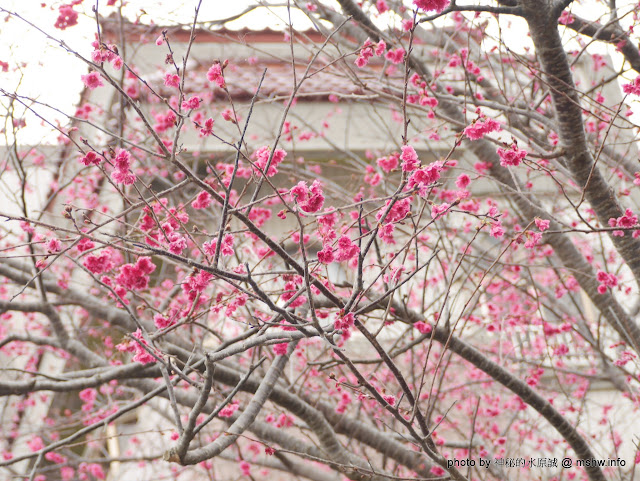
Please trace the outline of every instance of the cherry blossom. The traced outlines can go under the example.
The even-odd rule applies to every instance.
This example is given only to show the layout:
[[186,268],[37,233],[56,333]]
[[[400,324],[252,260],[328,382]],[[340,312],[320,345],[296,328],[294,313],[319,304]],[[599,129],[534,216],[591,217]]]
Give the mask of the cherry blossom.
[[503,167],[514,166],[518,166],[527,155],[527,151],[518,148],[516,144],[514,144],[508,149],[498,148],[497,152],[500,158],[500,162]]
[[390,156],[377,159],[377,163],[384,172],[388,173],[394,170],[398,167],[399,163],[399,155],[395,154],[390,155]]
[[203,127],[200,130],[200,135],[203,136],[208,136],[213,134],[213,127],[214,121],[212,118],[208,118],[205,122]]
[[86,87],[92,90],[96,89],[96,88],[104,86],[104,85],[98,72],[93,71],[88,74],[80,76]]
[[355,62],[356,65],[361,68],[365,67],[368,63],[370,58],[373,57],[374,53],[370,39],[367,39],[360,50],[359,54]]
[[623,84],[622,87],[623,91],[627,94],[631,94],[633,95],[640,96],[640,76],[639,74],[631,83]]
[[145,289],[148,285],[149,281],[149,277],[148,275],[155,271],[156,267],[152,262],[150,257],[139,257],[135,264],[126,264],[120,267],[120,273],[116,278],[116,280],[119,284],[128,289],[135,290]]
[[165,74],[164,80],[164,84],[169,87],[175,88],[179,88],[180,84],[180,77],[177,75],[169,72]]
[[[278,174],[277,166],[283,161],[287,154],[283,149],[277,149],[273,151],[273,155],[271,155],[271,150],[269,146],[264,146],[256,151],[254,154],[256,160],[254,164],[260,171],[265,172],[268,178]],[[270,167],[267,169],[267,164]]]
[[410,172],[416,170],[420,165],[420,160],[419,160],[416,152],[413,147],[409,145],[402,146],[402,153],[400,157],[402,160],[402,172]]
[[405,50],[401,47],[398,48],[394,50],[390,50],[386,53],[385,58],[394,64],[398,64],[402,63],[405,55]]
[[303,212],[312,213],[318,212],[324,204],[325,199],[323,194],[321,181],[315,180],[310,188],[308,186],[306,182],[302,181],[298,183],[295,187],[291,189],[290,193],[291,199],[298,204]]
[[483,138],[487,134],[493,132],[499,132],[501,129],[499,122],[495,121],[494,119],[488,118],[481,118],[465,128],[463,133],[471,140],[477,140]]
[[431,11],[440,12],[444,10],[448,6],[450,2],[449,0],[413,0],[413,3],[419,8],[424,10],[428,12]]
[[190,205],[195,209],[205,209],[211,205],[212,199],[210,194],[206,191],[201,191],[196,198]]
[[55,27],[61,30],[77,25],[78,21],[78,12],[73,9],[73,6],[79,2],[74,2],[70,4],[64,4],[59,7],[59,15],[55,23]]
[[218,62],[215,62],[210,68],[207,73],[207,79],[211,82],[215,83],[219,88],[225,88],[225,82],[222,69],[222,65]]
[[[640,173],[632,164],[634,99],[640,92],[636,58],[639,14],[614,2],[603,2],[604,17],[528,0],[488,5],[442,0],[292,3],[286,29],[236,29],[230,21],[173,8],[180,26],[112,0],[90,7],[85,0],[68,0],[49,6],[54,34],[46,55],[64,52],[73,68],[85,69],[80,80],[32,94],[31,61],[16,47],[0,66],[8,154],[0,162],[5,205],[0,210],[0,358],[7,361],[0,380],[3,403],[0,473],[33,480],[241,477],[256,479],[333,478],[497,478],[500,469],[453,469],[449,464],[469,459],[507,460],[510,456],[581,459],[625,457],[628,466],[525,469],[520,475],[601,481],[612,473],[630,479],[636,448],[627,434],[640,406],[637,374],[640,337],[634,328],[639,272],[640,232],[636,202]],[[6,16],[8,32],[17,24],[31,43],[28,9],[19,3]],[[504,43],[517,34],[529,43],[520,51]],[[278,12],[261,9],[266,25],[276,25]],[[89,33],[78,40],[67,29],[79,23]],[[317,29],[307,30],[297,22],[305,15]],[[238,17],[238,26],[257,13],[251,9]],[[67,93],[78,105],[65,107]]]
[[93,151],[88,151],[87,154],[80,159],[80,162],[86,166],[93,165],[99,165],[102,159],[99,157],[97,153]]
[[[230,256],[234,254],[233,243],[234,245],[234,236],[231,234],[225,234],[222,240],[220,251],[220,254],[224,256]],[[211,256],[214,256],[215,254],[217,242],[217,238],[213,238],[210,242],[206,242],[203,244],[203,248],[206,253]]]
[[101,274],[110,270],[115,267],[115,263],[112,258],[112,254],[110,249],[105,249],[98,254],[87,256],[83,262],[84,267],[94,274]]

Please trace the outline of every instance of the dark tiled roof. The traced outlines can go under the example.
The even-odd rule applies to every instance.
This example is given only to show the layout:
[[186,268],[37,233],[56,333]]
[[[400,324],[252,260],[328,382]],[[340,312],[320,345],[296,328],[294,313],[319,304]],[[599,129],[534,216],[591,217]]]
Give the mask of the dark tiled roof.
[[[303,64],[296,65],[294,76],[292,64],[284,62],[259,62],[253,65],[246,61],[242,61],[235,65],[232,59],[224,74],[229,94],[235,99],[249,98],[253,96],[265,69],[266,73],[260,91],[261,97],[289,97],[294,89],[294,79],[299,83],[303,79],[307,66]],[[325,69],[319,64],[316,68],[312,67],[297,92],[297,98],[307,101],[318,100],[327,100],[331,94],[341,97],[348,96],[361,96],[365,94],[365,89],[349,78],[349,74],[346,68],[341,71],[335,68]],[[191,71],[191,75],[199,79],[206,79],[206,72],[209,66],[204,66]],[[214,97],[226,97],[226,93],[218,87],[213,86]],[[379,81],[372,79],[371,83],[375,83],[378,88],[383,88]]]

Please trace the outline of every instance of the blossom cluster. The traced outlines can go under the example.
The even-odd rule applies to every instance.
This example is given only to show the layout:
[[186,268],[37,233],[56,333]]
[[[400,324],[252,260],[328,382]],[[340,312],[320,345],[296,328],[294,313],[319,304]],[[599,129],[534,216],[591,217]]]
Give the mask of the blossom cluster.
[[115,169],[112,173],[111,177],[115,183],[121,183],[125,185],[130,185],[135,182],[136,176],[130,171],[131,163],[131,155],[127,150],[120,149],[113,161]]
[[302,211],[308,213],[314,213],[319,211],[324,204],[325,199],[323,194],[322,185],[319,180],[315,180],[310,188],[305,181],[301,181],[291,189],[290,194],[292,200],[296,202]]
[[631,94],[635,95],[640,96],[640,75],[639,75],[630,83],[624,84],[622,85],[623,91],[627,94]]
[[[638,224],[638,216],[634,214],[631,209],[626,209],[625,214],[617,218],[613,218],[609,219],[608,223],[610,227],[616,227],[628,229],[629,228],[636,227]],[[615,230],[612,235],[622,237],[626,233],[622,230]],[[636,232],[640,232],[640,231],[634,231],[633,237],[637,237]]]
[[489,118],[483,118],[475,121],[470,125],[465,128],[463,132],[470,140],[477,140],[483,138],[487,134],[493,132],[497,132],[501,130],[500,123],[493,119]]
[[140,329],[138,329],[131,335],[134,339],[122,343],[117,346],[117,349],[122,352],[129,352],[134,353],[133,362],[138,362],[142,364],[154,363],[157,359],[148,351],[153,350],[149,345]]
[[131,290],[138,290],[145,289],[149,283],[149,275],[155,271],[156,267],[152,262],[150,257],[142,256],[137,259],[136,264],[126,264],[120,267],[120,272],[116,279],[119,284],[124,287]]
[[526,150],[520,149],[514,142],[509,149],[498,148],[497,152],[500,158],[500,162],[502,166],[506,167],[511,166],[518,166],[526,156],[528,152]]
[[609,273],[599,270],[596,275],[597,280],[600,284],[598,287],[598,291],[600,294],[604,294],[608,288],[616,287],[618,284],[618,280],[615,274]]
[[210,68],[207,73],[207,79],[211,82],[215,83],[219,88],[225,88],[226,85],[223,73],[223,68],[220,62],[215,62]]
[[[278,173],[277,167],[283,161],[287,154],[285,150],[277,148],[271,156],[271,148],[267,146],[263,146],[254,153],[255,160],[254,165],[260,172],[265,174],[268,177],[272,177]],[[270,155],[271,157],[271,162],[269,163]],[[255,170],[257,174],[259,172]]]
[[413,0],[413,3],[419,8],[428,12],[430,11],[434,11],[438,13],[442,12],[449,4],[451,0]]
[[[231,256],[234,254],[234,250],[233,246],[234,242],[234,236],[231,234],[225,234],[222,239],[220,250],[220,254],[224,256]],[[203,244],[203,250],[209,255],[214,257],[216,249],[217,243],[217,238],[213,238],[212,240]]]
[[318,252],[318,261],[324,264],[328,264],[335,261],[337,262],[341,262],[350,260],[357,256],[360,251],[359,247],[351,241],[350,237],[343,235],[338,240],[335,252],[329,241],[325,244],[322,250]]
[[115,70],[120,70],[123,65],[123,61],[121,57],[117,54],[117,48],[114,44],[104,45],[97,40],[91,43],[94,48],[93,52],[91,53],[92,61],[97,64],[106,62],[110,62]]
[[59,6],[58,11],[59,11],[59,15],[54,25],[56,29],[57,28],[61,30],[77,25],[79,13],[72,8],[80,3],[84,0],[74,0],[72,3]]
[[[360,69],[366,66],[371,58],[375,55],[380,57],[385,51],[386,47],[386,43],[382,40],[374,47],[370,39],[367,39],[360,49],[360,51],[355,63]],[[400,55],[404,58],[404,50],[399,47],[391,56],[389,60],[396,64],[397,57]]]

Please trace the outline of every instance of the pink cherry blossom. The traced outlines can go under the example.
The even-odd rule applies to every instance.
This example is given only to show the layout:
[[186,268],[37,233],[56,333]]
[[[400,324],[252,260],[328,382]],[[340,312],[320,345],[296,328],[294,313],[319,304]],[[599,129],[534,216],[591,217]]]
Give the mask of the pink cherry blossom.
[[117,346],[118,351],[135,353],[132,359],[133,362],[138,362],[142,364],[148,364],[157,362],[156,358],[146,350],[151,348],[145,339],[140,329],[137,329],[131,336],[137,340],[128,340]]
[[[408,197],[394,202],[391,199],[386,202],[383,208],[381,208],[376,216],[376,219],[381,222],[390,223],[398,222],[406,217],[410,210],[412,198]],[[385,216],[385,213],[388,209],[388,212]]]
[[493,132],[497,132],[501,131],[500,123],[490,118],[485,118],[476,121],[464,129],[464,134],[471,140],[477,140],[483,137],[487,134]]
[[518,148],[516,144],[514,144],[508,149],[498,148],[497,152],[500,158],[501,165],[505,167],[510,166],[518,166],[521,162],[527,155],[527,151]]
[[357,256],[360,251],[359,247],[353,243],[349,237],[343,234],[338,240],[338,246],[336,256],[336,261],[340,262],[344,261],[349,260]]
[[169,251],[174,254],[181,255],[188,245],[187,240],[184,236],[175,231],[167,234],[169,242]]
[[237,401],[229,404],[220,410],[219,414],[217,415],[221,418],[228,418],[232,416],[237,410],[239,408],[239,404]]
[[495,238],[502,238],[505,232],[503,227],[500,222],[495,222],[491,224],[490,235]]
[[62,244],[60,240],[56,238],[52,238],[47,242],[46,247],[48,253],[54,253],[59,252],[62,248]]
[[399,64],[403,62],[406,51],[401,47],[398,47],[398,48],[394,50],[390,50],[386,53],[385,58],[394,64]]
[[186,110],[190,110],[197,109],[200,107],[201,98],[197,96],[193,96],[183,102],[182,105],[182,109]]
[[432,207],[431,214],[433,219],[435,220],[443,216],[443,214],[450,208],[449,204],[445,203],[438,205],[433,205]]
[[598,291],[600,294],[604,294],[608,288],[616,287],[618,284],[618,280],[615,274],[609,273],[599,270],[597,273],[597,280],[600,284],[598,287]]
[[446,472],[442,467],[435,465],[431,467],[430,472],[432,474],[435,476],[440,477],[444,476]]
[[213,82],[217,84],[219,88],[225,88],[225,82],[222,69],[222,65],[218,62],[215,62],[210,68],[207,73],[207,79],[211,82]]
[[75,475],[75,469],[69,466],[64,466],[60,468],[61,478],[65,481],[70,481]]
[[274,353],[279,356],[282,356],[286,354],[288,349],[288,345],[289,344],[285,343],[274,344],[273,349]]
[[335,256],[333,252],[333,250],[330,245],[325,245],[322,250],[319,251],[317,255],[318,259],[319,262],[323,264],[329,264],[335,260]]
[[564,10],[560,16],[558,20],[558,23],[564,25],[568,25],[572,24],[575,20],[574,16],[567,10]]
[[75,2],[71,4],[64,4],[59,7],[59,15],[54,25],[56,29],[57,28],[61,30],[77,25],[78,13],[73,8]]
[[402,153],[400,157],[402,160],[402,172],[410,172],[416,169],[420,166],[420,160],[419,160],[416,152],[413,147],[409,145],[406,145],[401,147]]
[[391,156],[378,158],[376,163],[384,172],[388,173],[396,169],[399,164],[399,156],[396,154],[389,155]]
[[37,436],[33,436],[27,443],[27,444],[29,448],[32,452],[36,452],[44,448],[46,446],[45,445],[41,437]]
[[427,192],[427,187],[439,180],[443,165],[442,161],[436,161],[424,167],[414,171],[408,179],[407,190],[410,190],[417,187],[420,196],[425,196]]
[[[282,31],[212,27],[202,14],[194,26],[177,6],[174,19],[127,7],[125,0],[103,0],[92,17],[88,0],[64,0],[39,7],[59,29],[98,22],[88,40],[61,31],[51,48],[78,52],[90,60],[76,105],[63,107],[72,82],[28,96],[30,84],[52,85],[54,75],[29,79],[38,62],[10,44],[31,42],[22,20],[6,11],[10,56],[0,61],[0,84],[9,86],[4,115],[12,148],[0,161],[5,197],[0,250],[0,356],[12,370],[0,384],[9,406],[1,424],[0,457],[6,472],[33,478],[87,481],[143,474],[150,479],[195,479],[206,475],[250,479],[293,478],[292,467],[322,477],[387,476],[422,479],[450,476],[447,461],[507,459],[511,455],[544,459],[593,451],[605,457],[630,451],[623,424],[640,406],[637,390],[638,341],[632,327],[640,268],[633,260],[640,247],[640,213],[635,214],[640,175],[634,167],[623,126],[640,94],[639,73],[611,72],[605,55],[575,46],[575,35],[554,36],[554,50],[545,49],[545,28],[579,21],[544,2],[536,3],[540,16],[552,21],[511,24],[509,16],[463,10],[487,3],[428,0],[358,2],[359,9],[343,24],[322,1],[305,0],[297,6],[321,23],[322,31],[304,31],[296,23]],[[617,13],[627,37],[594,39],[629,54],[640,25],[640,14],[619,6]],[[105,431],[110,416],[140,401],[130,425],[117,427],[120,452],[107,449]],[[564,470],[567,480],[630,475],[633,465],[622,468]],[[487,39],[495,31],[528,38],[531,49],[520,54]],[[604,359],[619,372],[603,403],[594,402],[593,381],[612,377]],[[238,437],[225,435],[229,424],[260,410],[250,429]],[[188,459],[157,462],[147,457],[179,446],[184,440]],[[566,66],[564,82],[545,82],[543,65]],[[34,147],[23,144],[39,126],[55,133]],[[570,156],[582,152],[602,153],[594,165],[578,165]],[[508,471],[516,477],[561,475],[528,468]],[[228,445],[224,459],[205,455],[210,443]],[[416,431],[443,457],[430,460]],[[170,381],[174,387],[153,401],[148,394]],[[36,10],[23,7],[24,19],[38,26]],[[81,427],[95,428],[80,439],[68,438]],[[616,86],[626,100],[617,116]],[[461,475],[492,478],[465,467]],[[166,410],[159,422],[145,413]],[[218,405],[217,421],[204,422]],[[275,385],[264,381],[281,370]],[[359,38],[371,21],[377,27]],[[58,403],[61,390],[71,403]],[[25,471],[23,455],[33,456]]]
[[87,238],[82,238],[78,243],[76,246],[79,252],[84,252],[93,249],[95,246],[94,242]]
[[413,3],[419,8],[428,12],[433,11],[439,13],[445,9],[449,5],[450,1],[448,0],[413,0]]
[[287,154],[287,152],[282,149],[276,149],[272,155],[270,165],[269,162],[269,158],[271,154],[271,147],[265,146],[256,151],[253,157],[256,159],[254,165],[264,173],[268,163],[269,167],[266,173],[267,177],[272,177],[278,173],[277,167],[283,161]]
[[97,391],[93,388],[88,388],[81,391],[80,390],[79,396],[82,401],[86,403],[92,402],[96,400],[97,396]]
[[174,316],[166,317],[160,314],[156,314],[154,317],[154,325],[159,329],[165,329],[170,326],[175,324],[175,320]]
[[104,85],[100,76],[98,72],[93,71],[88,74],[80,76],[86,87],[93,90]]
[[45,459],[53,463],[60,464],[66,463],[67,459],[66,457],[56,452],[51,451],[47,453],[44,455]]
[[379,13],[384,13],[389,10],[389,8],[385,0],[377,0],[376,3],[376,7]]
[[80,160],[80,162],[86,166],[93,165],[99,165],[102,159],[99,157],[97,153],[93,151],[90,151],[85,154]]
[[225,121],[228,121],[233,123],[237,123],[237,118],[234,113],[232,109],[228,108],[225,108],[221,113],[221,115]]
[[[617,218],[611,218],[608,222],[609,226],[614,227],[618,227],[627,229],[638,225],[638,216],[635,215],[631,209],[626,209],[625,214]],[[625,235],[625,232],[622,230],[615,230],[612,235],[621,237]]]
[[290,193],[291,199],[298,204],[303,212],[312,213],[318,212],[322,208],[325,199],[323,194],[321,182],[319,180],[315,180],[310,188],[308,187],[306,182],[302,181],[298,183],[295,187],[291,189]]
[[630,83],[624,84],[622,85],[623,91],[627,94],[632,94],[638,96],[640,96],[640,75],[639,75]]
[[148,275],[155,271],[156,267],[149,257],[139,257],[136,264],[127,264],[120,267],[120,273],[116,278],[116,280],[119,284],[128,289],[135,290],[145,289],[148,285],[149,279]]
[[180,84],[180,76],[176,74],[172,74],[170,72],[165,74],[164,80],[164,84],[169,87],[175,88],[179,88]]
[[357,58],[355,64],[360,68],[365,67],[368,63],[370,58],[373,57],[374,53],[371,42],[368,38],[363,45]]
[[[234,236],[231,234],[225,234],[222,241],[220,252],[221,256],[230,256],[234,254],[233,243],[234,245]],[[209,255],[214,257],[216,249],[217,242],[217,238],[215,238],[210,241],[203,244],[203,250]]]
[[211,204],[212,200],[211,195],[206,191],[201,191],[196,198],[190,205],[195,209],[204,209],[208,208]]
[[131,161],[131,157],[129,152],[120,148],[114,160],[115,170],[111,175],[111,177],[115,183],[121,183],[125,185],[131,185],[135,182],[136,176],[130,171]]
[[190,301],[193,301],[198,295],[203,293],[213,277],[213,275],[208,272],[204,271],[199,271],[197,274],[189,276],[186,280],[182,285],[182,290],[188,297]]
[[109,271],[116,265],[112,259],[112,253],[110,249],[104,249],[101,253],[92,255],[85,258],[83,262],[84,267],[94,274],[100,274]]
[[88,466],[88,470],[91,475],[95,478],[101,480],[107,479],[101,465],[96,463],[90,463]]
[[208,118],[205,122],[203,127],[200,130],[200,135],[203,136],[209,136],[213,134],[213,131],[214,119],[210,118]]
[[419,321],[413,324],[413,326],[422,334],[429,334],[432,330],[432,326],[429,324],[423,321]]
[[535,223],[538,228],[541,232],[543,232],[549,228],[550,222],[549,220],[545,220],[537,218],[536,217],[535,222]]
[[464,174],[460,174],[456,181],[456,186],[461,189],[466,189],[470,183],[470,177],[466,174],[462,173]]
[[337,330],[347,331],[354,325],[355,321],[355,315],[351,312],[344,315],[340,315],[335,321],[334,324],[334,328]]

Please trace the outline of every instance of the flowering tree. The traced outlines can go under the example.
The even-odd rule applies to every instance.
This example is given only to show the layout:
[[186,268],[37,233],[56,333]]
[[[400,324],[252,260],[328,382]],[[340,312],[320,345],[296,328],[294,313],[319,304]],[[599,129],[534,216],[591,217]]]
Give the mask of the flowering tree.
[[[82,99],[66,126],[46,117],[56,99],[31,98],[2,89],[7,149],[1,161],[3,181],[0,345],[2,413],[1,468],[15,479],[144,479],[159,476],[196,480],[230,476],[323,480],[470,479],[631,479],[637,460],[633,437],[624,431],[640,403],[638,374],[640,250],[634,114],[630,107],[640,95],[640,56],[633,30],[640,17],[632,4],[599,1],[505,0],[464,4],[447,0],[386,1],[288,4],[283,16],[288,25],[278,36],[289,58],[266,61],[251,40],[242,46],[257,51],[250,59],[193,57],[199,42],[228,22],[252,13],[269,14],[264,4],[249,7],[239,16],[214,22],[202,21],[197,4],[192,25],[165,29],[127,19],[120,1],[93,6],[95,36],[89,56],[62,40],[83,19],[81,0],[59,6],[55,26],[37,25],[40,34],[85,64]],[[363,115],[347,120],[357,137],[376,118],[389,135],[364,149],[351,148],[350,135],[330,135],[331,126],[348,106],[364,106]],[[25,119],[38,119],[58,131],[56,149],[20,143],[29,126]],[[331,106],[320,124],[309,123],[297,110],[316,102]],[[149,69],[134,52],[153,48],[166,61]],[[314,29],[299,31],[290,20],[295,11],[304,12]],[[276,69],[287,72],[284,94],[269,86]],[[273,125],[260,125],[259,110],[267,105],[277,109]],[[34,25],[26,15],[0,7],[8,21]],[[250,86],[240,81],[240,74],[253,66],[261,72]],[[299,156],[310,141],[323,146],[318,155]],[[2,61],[4,73],[23,67]],[[138,420],[125,431],[133,412]]]

